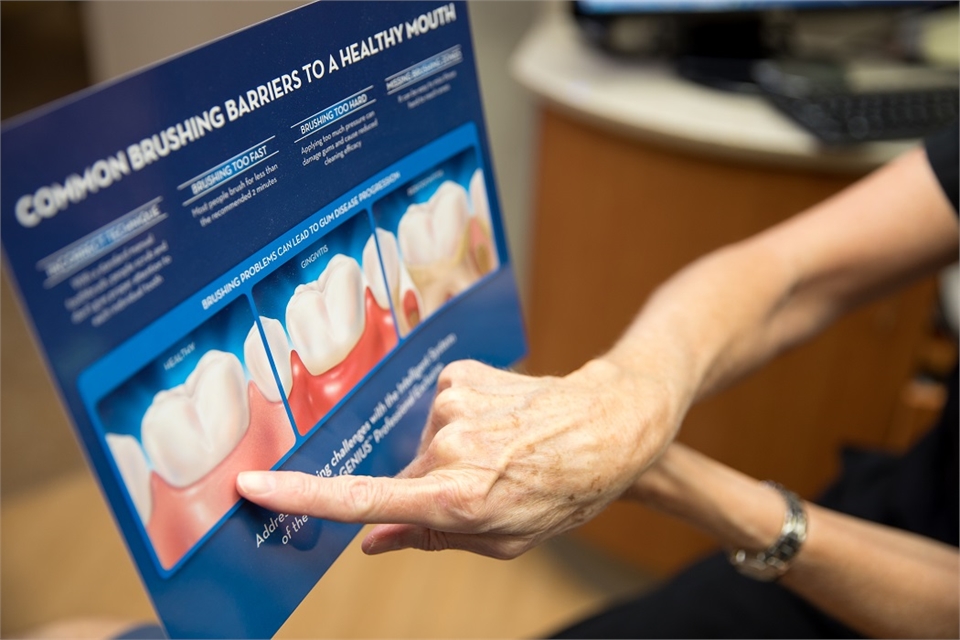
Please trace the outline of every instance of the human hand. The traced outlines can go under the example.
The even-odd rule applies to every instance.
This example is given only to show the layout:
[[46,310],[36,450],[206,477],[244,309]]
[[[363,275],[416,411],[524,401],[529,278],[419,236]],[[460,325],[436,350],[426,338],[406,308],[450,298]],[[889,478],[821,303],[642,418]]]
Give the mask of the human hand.
[[566,377],[533,377],[495,369],[472,360],[450,363],[439,376],[437,393],[416,457],[397,478],[350,476],[323,478],[297,472],[243,472],[236,483],[241,495],[269,509],[347,522],[380,523],[365,539],[361,548],[370,554],[407,548],[430,550],[461,549],[502,559],[518,556],[544,540],[590,520],[624,492],[673,437],[682,413],[670,399],[667,385],[655,379],[639,378],[604,360],[595,360]]

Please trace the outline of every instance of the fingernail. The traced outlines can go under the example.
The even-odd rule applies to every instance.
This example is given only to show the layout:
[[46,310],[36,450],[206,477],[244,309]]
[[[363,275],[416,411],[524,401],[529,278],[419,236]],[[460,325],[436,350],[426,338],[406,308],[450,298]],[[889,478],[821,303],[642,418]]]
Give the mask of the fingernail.
[[262,495],[272,492],[276,487],[276,481],[272,473],[268,472],[259,472],[249,471],[240,473],[237,478],[237,485],[241,492],[247,495]]

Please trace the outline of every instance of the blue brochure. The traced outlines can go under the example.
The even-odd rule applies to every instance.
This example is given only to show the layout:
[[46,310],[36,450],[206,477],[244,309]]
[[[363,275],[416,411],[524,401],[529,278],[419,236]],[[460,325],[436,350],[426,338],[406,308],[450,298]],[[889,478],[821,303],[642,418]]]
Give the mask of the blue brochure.
[[241,469],[288,469],[324,476],[344,474],[392,475],[412,459],[441,368],[455,359],[475,358],[497,366],[509,366],[525,353],[525,340],[487,142],[466,7],[461,3],[316,3],[5,124],[2,134],[2,240],[5,256],[65,404],[167,633],[174,637],[272,636],[360,528],[262,509],[239,498],[233,482]]

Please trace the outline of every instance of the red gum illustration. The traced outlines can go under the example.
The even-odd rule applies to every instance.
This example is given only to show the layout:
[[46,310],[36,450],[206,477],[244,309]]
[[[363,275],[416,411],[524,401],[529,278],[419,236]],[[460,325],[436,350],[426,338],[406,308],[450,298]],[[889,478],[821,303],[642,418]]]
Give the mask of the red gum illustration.
[[[251,381],[248,386],[250,421],[247,431],[234,450],[211,471],[198,481],[184,488],[173,487],[153,471],[149,477],[154,507],[146,529],[162,566],[169,570],[209,531],[240,498],[235,488],[236,475],[242,470],[269,470],[295,445],[295,437],[282,402],[268,402]],[[311,375],[295,352],[291,352],[293,385],[288,399],[299,433],[303,436],[321,419],[397,344],[398,338],[390,311],[378,305],[368,288],[365,292],[366,320],[364,330],[357,344],[343,362],[318,376]]]
[[293,350],[290,356],[293,381],[288,400],[297,430],[302,436],[308,432],[378,363],[395,347],[398,341],[397,334],[390,310],[379,307],[368,287],[365,291],[366,320],[364,329],[358,342],[343,361],[329,370],[317,376],[310,374],[297,353]]
[[243,470],[269,470],[294,446],[295,437],[283,404],[268,402],[251,381],[248,385],[250,421],[247,431],[233,451],[211,471],[195,483],[182,488],[173,487],[153,471],[150,476],[153,508],[147,531],[162,566],[168,570],[212,528],[240,498],[235,488],[236,475]]

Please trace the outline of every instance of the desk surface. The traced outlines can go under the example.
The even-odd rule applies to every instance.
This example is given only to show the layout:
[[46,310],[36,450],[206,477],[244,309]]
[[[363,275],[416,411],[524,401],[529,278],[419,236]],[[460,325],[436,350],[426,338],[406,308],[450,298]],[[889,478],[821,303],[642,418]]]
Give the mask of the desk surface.
[[675,148],[740,160],[847,173],[866,173],[918,143],[914,141],[869,143],[841,149],[827,149],[758,96],[724,92],[698,85],[677,77],[665,62],[622,60],[607,55],[584,42],[571,16],[552,7],[525,37],[513,58],[513,75],[526,87],[551,104],[569,114],[608,129]]

